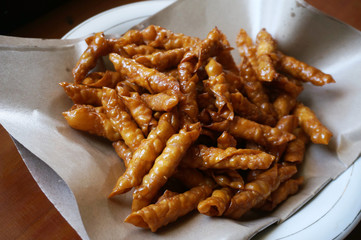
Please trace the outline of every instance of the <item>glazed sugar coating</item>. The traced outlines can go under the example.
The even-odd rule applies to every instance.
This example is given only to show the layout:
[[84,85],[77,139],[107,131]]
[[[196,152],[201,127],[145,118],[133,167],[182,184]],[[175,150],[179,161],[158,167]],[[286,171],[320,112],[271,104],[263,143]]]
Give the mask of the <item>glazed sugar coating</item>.
[[86,40],[88,44],[88,46],[79,59],[76,65],[72,71],[75,83],[79,83],[83,80],[90,70],[94,68],[96,65],[98,58],[107,54],[110,52],[111,48],[103,33],[101,32],[99,33],[94,34],[96,35],[90,37]]
[[283,71],[303,81],[312,83],[313,85],[320,86],[331,83],[335,82],[331,75],[323,73],[323,72],[316,68],[296,59],[292,57],[284,55],[282,55],[279,62],[279,68]]
[[283,159],[286,162],[296,163],[298,164],[302,163],[304,156],[306,145],[309,141],[309,137],[306,134],[302,129],[303,128],[298,128],[293,131],[293,133],[296,137],[296,139],[289,143],[287,146]]
[[136,211],[142,208],[150,203],[155,196],[159,190],[166,182],[169,177],[173,175],[180,161],[186,153],[188,149],[191,145],[199,136],[201,128],[199,123],[187,126],[180,130],[179,134],[174,134],[167,142],[163,152],[159,155],[155,161],[153,166],[147,175],[144,176],[143,180],[141,185],[134,190],[133,197],[132,210]]
[[140,96],[142,100],[146,103],[148,107],[154,111],[167,111],[167,112],[174,108],[178,103],[179,102],[179,98],[177,95],[173,94],[172,95],[172,91],[166,91],[161,93],[153,94],[149,94],[145,93]]
[[294,108],[295,107],[297,102],[296,98],[293,97],[288,94],[284,93],[285,94],[280,94],[275,100],[273,103],[273,106],[277,114],[278,118],[279,119],[291,113],[291,112]]
[[155,160],[158,156],[163,150],[166,145],[167,140],[174,134],[177,132],[179,123],[175,114],[171,113],[164,113],[161,117],[159,121],[158,126],[151,131],[146,139],[142,141],[140,145],[134,153],[133,152],[132,158],[128,164],[127,168],[123,175],[119,178],[112,192],[109,197],[129,191],[132,188],[137,186],[141,183],[143,178],[148,172],[151,168]]
[[135,60],[123,57],[115,53],[110,53],[109,57],[115,68],[119,72],[123,75],[125,75],[137,84],[146,89],[151,93],[157,93],[162,92],[168,90],[172,90],[176,92],[180,92],[179,85],[177,80],[158,71],[154,69],[146,67],[136,62]]
[[186,51],[186,49],[182,48],[176,48],[178,49],[173,49],[165,51],[160,51],[147,55],[136,55],[132,58],[134,59],[139,63],[149,68],[154,68],[162,72],[177,66],[183,58],[184,55]]
[[296,179],[290,179],[280,185],[278,189],[277,189],[268,197],[266,201],[260,208],[261,209],[267,211],[271,211],[274,209],[281,203],[288,198],[288,196],[296,194],[299,190],[300,186],[302,185],[304,181],[304,177],[300,177]]
[[125,79],[123,77],[120,73],[112,71],[107,70],[104,72],[93,72],[87,75],[85,79],[82,82],[82,84],[87,86],[90,87],[102,88],[103,87],[115,88],[118,82],[119,82]]
[[66,93],[71,99],[75,104],[83,104],[97,106],[101,106],[102,104],[101,100],[103,92],[102,89],[88,87],[84,85],[72,83],[62,82],[58,85],[62,86]]
[[327,145],[332,136],[333,135],[331,131],[326,128],[319,120],[315,114],[310,108],[306,106],[301,103],[298,103],[294,111],[294,115],[298,117],[300,125],[310,138],[313,143],[320,144],[325,144]]
[[237,140],[230,134],[226,131],[224,131],[217,139],[217,147],[221,149],[225,149],[229,147],[233,147],[235,148],[237,144]]
[[227,208],[233,195],[231,189],[227,188],[220,188],[222,189],[217,189],[213,191],[211,196],[204,200],[199,203],[197,207],[198,211],[203,214],[210,216],[222,216],[225,211]]
[[150,228],[151,231],[154,232],[161,227],[166,225],[171,222],[197,208],[198,203],[202,200],[207,197],[211,194],[212,190],[209,186],[204,185],[202,186],[195,187],[181,194],[168,198],[162,200],[155,204],[149,205],[137,211],[131,213],[125,220],[125,222],[133,224],[133,225],[145,228]]
[[92,106],[88,105],[75,105],[68,111],[62,113],[67,122],[72,128],[83,131],[89,132],[89,133],[104,137],[112,141],[116,141],[122,138],[120,135],[115,129],[112,123],[106,115],[101,107],[96,108]]
[[123,161],[126,168],[128,167],[129,163],[132,158],[133,153],[130,149],[124,142],[123,140],[119,140],[112,143],[112,145],[117,154]]
[[210,168],[217,169],[267,169],[273,161],[274,157],[268,154],[261,151],[248,149],[238,149],[231,147],[224,150],[222,149],[211,147],[207,147],[204,145],[197,145],[189,150],[187,154],[182,161],[182,165],[187,167],[196,168],[206,169]]
[[147,136],[150,130],[157,125],[157,121],[153,118],[153,112],[141,98],[138,92],[130,92],[120,86],[117,86],[117,91],[123,102],[129,111],[131,115],[137,124],[141,129],[144,135]]
[[102,102],[106,113],[109,118],[119,133],[126,144],[134,152],[140,144],[144,137],[143,133],[138,127],[126,110],[126,108],[119,97],[114,89],[107,88],[103,88],[103,93]]
[[273,65],[273,61],[271,55],[276,55],[276,52],[277,46],[276,42],[268,32],[264,29],[262,29],[257,35],[256,41],[257,45],[256,55],[257,57],[257,70],[258,78],[263,81],[271,81],[275,78],[277,73],[276,72]]
[[217,184],[222,187],[228,187],[232,189],[237,189],[235,190],[243,189],[245,184],[243,178],[237,170],[227,169],[222,169],[220,170],[211,170],[211,173],[212,177]]

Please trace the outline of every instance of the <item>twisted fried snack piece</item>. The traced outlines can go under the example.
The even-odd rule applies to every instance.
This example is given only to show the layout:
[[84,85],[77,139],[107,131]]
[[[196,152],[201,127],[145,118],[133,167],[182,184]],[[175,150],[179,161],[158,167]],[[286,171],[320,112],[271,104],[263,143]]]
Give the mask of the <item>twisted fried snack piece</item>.
[[118,96],[116,90],[104,87],[103,90],[102,104],[108,117],[122,137],[126,145],[134,152],[140,144],[144,137],[142,131],[138,127],[126,110],[126,107]]
[[124,193],[137,186],[141,183],[143,178],[148,172],[152,167],[155,160],[158,156],[163,150],[166,145],[167,140],[174,134],[177,132],[179,123],[177,117],[174,113],[164,113],[161,117],[159,121],[158,126],[151,131],[146,139],[142,141],[140,145],[135,152],[134,152],[125,172],[123,174],[118,180],[109,197],[111,197],[115,195]]
[[305,151],[306,144],[309,142],[309,138],[306,134],[302,129],[303,128],[296,128],[293,132],[293,133],[296,137],[296,139],[292,141],[288,144],[284,154],[283,159],[285,162],[289,162],[299,164],[301,164],[303,160]]
[[239,219],[242,215],[266,199],[270,196],[271,192],[278,188],[280,182],[278,176],[278,169],[276,165],[270,169],[258,175],[255,180],[246,184],[245,189],[235,194],[232,198],[230,204],[228,208],[224,214],[224,216],[235,219]]
[[303,183],[304,182],[304,178],[302,176],[296,179],[290,179],[284,182],[273,192],[271,194],[267,199],[265,203],[259,208],[262,210],[267,211],[271,211],[275,209],[278,205],[287,199],[290,195],[294,195],[298,192],[300,187]]
[[236,116],[233,121],[225,121],[217,123],[217,122],[211,124],[206,127],[219,132],[227,131],[231,134],[236,137],[245,139],[254,142],[263,146],[274,145],[278,145],[283,144],[292,140],[296,137],[290,133],[282,131],[276,128],[273,128],[267,125],[263,125],[247,119]]
[[93,72],[87,75],[85,79],[81,83],[89,87],[95,87],[100,88],[104,87],[115,88],[115,87],[120,81],[124,80],[122,75],[120,73],[112,71],[107,70],[104,72]]
[[277,114],[278,118],[279,119],[280,119],[284,116],[288,115],[293,109],[296,105],[297,103],[296,98],[295,98],[288,94],[284,93],[285,94],[280,94],[275,100],[273,103],[273,106]]
[[226,80],[222,65],[216,62],[215,58],[211,58],[205,68],[209,78],[208,80],[203,81],[205,88],[209,90],[213,95],[216,99],[215,104],[218,110],[218,114],[223,116],[224,119],[228,119],[232,120],[234,116],[233,106],[232,104],[231,97],[229,89],[229,85]]
[[237,36],[236,39],[236,43],[238,50],[239,53],[243,60],[247,59],[253,69],[253,71],[256,71],[257,67],[257,60],[256,53],[257,49],[255,45],[253,43],[252,39],[247,33],[244,29],[240,29],[240,31]]
[[205,176],[202,172],[197,169],[193,168],[184,168],[181,166],[179,166],[172,177],[176,178],[179,181],[183,183],[186,187],[191,188],[198,186],[204,185],[208,185],[212,188],[216,188],[216,184],[213,180],[213,179],[208,176]]
[[179,133],[174,135],[170,138],[169,138],[163,151],[156,159],[153,166],[147,175],[145,175],[141,184],[141,185],[136,188],[133,194],[132,210],[136,211],[148,205],[152,200],[155,196],[158,191],[166,182],[169,177],[173,175],[180,161],[186,153],[188,149],[191,145],[198,137],[201,131],[201,127],[199,123],[195,124],[189,125],[181,129]]
[[126,168],[128,167],[130,161],[131,161],[133,154],[133,153],[130,149],[124,142],[123,140],[119,140],[112,143],[112,145],[117,154],[123,161]]
[[261,29],[257,35],[256,39],[257,47],[256,53],[257,59],[257,71],[256,71],[259,79],[263,81],[267,81],[269,82],[271,81],[276,77],[277,73],[274,67],[272,56],[273,58],[277,57],[276,52],[277,46],[276,42],[272,37],[266,30],[267,29]]
[[233,147],[235,148],[237,144],[237,140],[230,134],[226,131],[224,131],[217,139],[217,147],[223,149],[225,149],[229,147]]
[[305,82],[309,82],[316,86],[322,86],[326,84],[332,83],[336,83],[335,82],[331,75],[323,73],[322,71],[316,68],[296,59],[292,57],[279,53],[280,57],[278,64],[280,70],[292,76]]
[[138,55],[149,55],[161,51],[151,46],[145,45],[139,45],[132,43],[134,44],[125,45],[123,48],[124,51],[126,52],[127,56],[131,58],[132,57]]
[[90,105],[79,105],[75,104],[69,111],[63,112],[63,115],[67,122],[72,128],[83,131],[89,132],[89,133],[104,137],[112,141],[116,141],[122,138],[121,137],[120,134],[115,130],[114,126],[104,112],[104,110],[101,106],[96,108]]
[[189,149],[188,153],[185,156],[182,161],[182,165],[191,168],[210,169],[266,169],[270,166],[274,159],[273,156],[258,150],[242,149],[238,149],[231,147],[224,150],[222,149],[212,147],[208,147],[204,145],[198,145]]
[[245,97],[244,97],[242,93],[238,92],[231,94],[231,99],[234,110],[239,116],[246,118],[253,121],[267,125],[274,125],[276,120],[272,115],[266,113],[256,105],[252,103]]
[[183,48],[176,48],[178,49],[173,49],[165,51],[161,51],[157,52],[147,55],[137,55],[133,56],[133,60],[134,59],[139,63],[149,68],[154,68],[161,72],[172,68],[178,66],[178,65],[181,61],[187,49]]
[[214,217],[215,216],[222,216],[223,214],[226,210],[230,202],[233,195],[232,191],[230,188],[224,187],[226,188],[217,189],[213,191],[211,196],[204,200],[200,202],[199,203],[197,207],[198,211],[203,214]]
[[131,115],[135,121],[141,129],[145,137],[146,136],[148,135],[149,131],[157,125],[157,121],[152,116],[153,112],[141,98],[138,92],[130,92],[124,88],[118,85],[116,89],[123,102],[129,111]]
[[303,91],[304,87],[303,87],[301,82],[300,81],[290,77],[286,77],[285,75],[278,73],[276,78],[270,83],[271,88],[275,88],[281,90],[286,93],[295,98]]
[[323,144],[328,145],[329,141],[333,135],[331,131],[326,128],[319,120],[315,114],[310,108],[306,106],[301,103],[298,103],[294,110],[294,114],[299,120],[300,125],[310,138],[313,143],[319,144]]
[[76,65],[73,69],[72,72],[74,79],[75,83],[79,83],[83,80],[90,70],[96,66],[97,61],[99,57],[107,55],[110,51],[111,47],[102,32],[100,32],[86,39],[86,41],[88,45],[87,49],[83,52]]
[[179,97],[170,90],[167,91],[155,94],[149,94],[145,93],[140,96],[142,100],[146,103],[148,107],[154,111],[170,111],[177,105],[179,101]]
[[230,169],[224,169],[220,170],[211,170],[211,175],[213,179],[219,186],[224,187],[229,187],[229,188],[238,190],[244,188],[244,182],[243,178],[238,171]]
[[130,223],[136,226],[146,228],[150,228],[151,232],[156,232],[159,228],[168,224],[169,223],[174,221],[180,217],[185,215],[195,209],[200,201],[209,196],[212,192],[212,188],[206,185],[202,185],[193,188],[181,194],[176,195],[172,197],[163,199],[157,203],[147,206],[137,211],[131,213],[125,220],[125,222]]
[[109,57],[115,68],[119,72],[123,75],[127,76],[130,80],[134,82],[138,85],[146,89],[151,93],[157,93],[162,92],[168,90],[172,90],[176,92],[180,92],[179,85],[178,81],[172,77],[166,75],[154,69],[148,68],[136,62],[135,60],[127,58],[115,53],[110,53]]
[[84,85],[72,83],[62,82],[58,85],[62,86],[66,93],[72,100],[75,104],[83,104],[97,106],[101,106],[102,104],[101,100],[103,92],[101,88],[92,88]]

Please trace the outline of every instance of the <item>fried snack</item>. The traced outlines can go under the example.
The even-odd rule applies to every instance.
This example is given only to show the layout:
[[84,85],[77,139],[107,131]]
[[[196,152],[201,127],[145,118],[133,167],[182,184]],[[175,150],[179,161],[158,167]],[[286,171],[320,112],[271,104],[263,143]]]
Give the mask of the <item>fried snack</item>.
[[182,161],[182,166],[190,168],[209,169],[266,169],[270,166],[274,159],[274,157],[266,153],[257,150],[243,149],[238,149],[231,147],[224,150],[222,149],[212,147],[208,147],[204,145],[198,145],[189,149],[188,153],[185,156]]
[[104,137],[112,141],[116,141],[122,138],[121,137],[120,134],[116,131],[114,126],[106,115],[101,107],[96,108],[92,106],[88,105],[74,105],[69,111],[63,112],[63,115],[69,125],[70,126],[75,129],[88,132],[96,135]]
[[168,199],[175,196],[179,194],[179,193],[171,191],[167,189],[158,199],[155,204],[156,204],[165,199]]
[[288,94],[284,93],[285,94],[280,94],[275,100],[273,103],[273,106],[277,114],[278,118],[279,119],[280,119],[284,116],[288,115],[293,109],[296,105],[297,103],[296,99]]
[[240,76],[244,79],[243,88],[249,100],[260,108],[266,113],[274,116],[276,115],[273,106],[270,102],[269,97],[261,82],[257,80],[257,78],[256,74],[247,58],[244,58],[240,66]]
[[173,176],[174,177],[179,181],[183,183],[186,187],[191,188],[198,186],[205,185],[207,185],[211,187],[211,188],[215,188],[216,187],[216,183],[210,177],[206,176],[200,171],[194,168],[182,168],[180,165],[175,172]]
[[170,111],[177,105],[179,101],[179,97],[177,95],[173,94],[172,95],[172,91],[166,91],[161,93],[155,94],[149,94],[145,93],[141,95],[141,99],[146,103],[148,107],[154,111]]
[[210,79],[203,81],[203,85],[212,93],[216,100],[215,105],[218,110],[218,114],[222,116],[224,119],[228,119],[232,120],[234,116],[233,107],[231,100],[231,96],[229,90],[229,86],[224,75],[222,66],[218,63],[212,58],[211,58],[205,68]]
[[196,43],[200,42],[200,38],[192,37],[188,36],[181,33],[175,33],[167,29],[160,27],[161,26],[150,25],[142,31],[142,35],[144,40],[148,46],[151,46],[155,48],[159,48],[163,49],[168,50],[179,48],[186,48],[193,47]]
[[140,186],[135,189],[133,196],[132,211],[136,211],[148,205],[152,200],[155,196],[159,189],[165,184],[167,180],[175,171],[180,161],[186,153],[188,149],[191,145],[199,136],[201,128],[199,123],[188,126],[186,126],[177,134],[175,134],[167,141],[166,146],[161,154],[156,159],[153,166],[149,172],[144,178]]
[[117,72],[107,70],[104,72],[93,72],[87,75],[85,79],[81,83],[89,87],[93,87],[100,88],[104,87],[115,88],[115,87],[120,81],[124,80],[121,74]]
[[277,207],[280,203],[287,199],[288,196],[296,194],[303,183],[304,181],[304,177],[300,177],[296,179],[290,179],[283,183],[273,192],[271,194],[267,199],[265,203],[259,208],[262,210],[267,211],[271,211]]
[[231,189],[226,187],[226,188],[217,189],[213,191],[211,196],[204,200],[200,202],[199,203],[197,207],[198,211],[203,214],[214,217],[215,216],[222,216],[229,204],[233,195]]
[[146,45],[139,45],[132,43],[134,44],[130,44],[123,47],[123,49],[126,53],[128,57],[132,57],[138,55],[148,55],[152,54],[156,52],[157,52],[161,51],[153,47]]
[[158,126],[151,131],[146,139],[142,141],[140,145],[133,155],[132,158],[128,164],[126,171],[123,174],[118,180],[109,197],[111,197],[115,195],[124,193],[137,186],[141,183],[143,178],[148,172],[152,167],[155,160],[158,156],[163,150],[166,145],[167,140],[174,134],[177,132],[179,123],[176,115],[172,113],[164,113],[161,117],[159,121]]
[[331,75],[323,73],[323,72],[318,69],[307,64],[292,57],[279,53],[280,57],[279,63],[278,63],[280,70],[292,76],[305,82],[309,82],[316,86],[322,86],[326,84],[332,83],[336,83],[335,82]]
[[103,104],[106,114],[117,130],[120,134],[126,145],[134,152],[140,144],[144,137],[142,131],[138,127],[126,110],[126,108],[118,96],[115,90],[108,88],[104,87],[103,90],[102,104]]
[[126,168],[127,168],[131,159],[132,159],[133,153],[130,149],[124,142],[123,140],[119,140],[112,143],[112,145],[115,150],[117,154],[123,161]]
[[195,187],[181,194],[176,195],[176,196],[164,199],[155,204],[152,204],[130,214],[125,220],[125,222],[130,223],[136,226],[146,228],[150,228],[151,231],[154,232],[162,226],[164,226],[182,216],[190,212],[196,208],[199,202],[207,197],[211,194],[212,190],[208,185],[201,186]]
[[301,82],[299,81],[290,77],[286,77],[285,75],[278,73],[276,78],[274,79],[273,80],[270,85],[273,89],[274,88],[281,90],[286,93],[295,98],[302,92],[304,88],[303,87]]
[[[298,118],[293,115],[286,115],[288,116],[284,116],[281,118],[280,119],[275,127],[276,128],[282,131],[290,133],[293,133],[293,131],[298,125]],[[274,161],[278,162],[286,149],[286,148],[289,143],[285,143],[283,144],[274,146],[270,146],[267,151],[270,154],[276,157],[276,160]]]
[[149,131],[157,125],[157,121],[152,116],[153,112],[141,98],[138,92],[130,92],[118,85],[116,89],[123,102],[129,111],[131,115],[144,134],[144,137],[148,135]]
[[96,88],[91,88],[84,85],[72,83],[62,82],[58,85],[62,86],[66,93],[71,99],[75,104],[83,104],[97,106],[101,106],[102,104],[101,100],[103,92],[102,89]]
[[213,179],[219,186],[224,187],[229,187],[229,188],[238,190],[244,188],[244,182],[243,178],[239,173],[238,171],[229,169],[224,169],[226,170],[211,170],[211,175]]
[[225,149],[231,147],[235,148],[237,144],[237,140],[230,134],[226,131],[224,131],[217,139],[217,147],[221,149]]
[[300,125],[302,128],[310,138],[313,143],[319,144],[323,144],[327,145],[332,136],[333,135],[331,131],[326,128],[318,119],[315,114],[310,108],[306,106],[299,102],[294,110],[294,114],[299,120]]
[[253,69],[257,69],[257,64],[256,51],[257,51],[256,47],[253,43],[252,39],[251,38],[244,29],[240,29],[240,31],[237,36],[236,39],[236,43],[238,50],[238,51],[244,62],[245,58],[249,62]]
[[301,128],[298,128],[293,131],[293,133],[296,137],[296,139],[292,141],[288,144],[284,154],[283,159],[285,162],[289,162],[298,164],[302,163],[304,156],[306,144],[309,142],[309,138],[306,134]]
[[162,73],[154,69],[148,68],[136,62],[135,60],[120,56],[121,55],[114,53],[110,53],[109,57],[115,68],[119,72],[123,75],[127,76],[130,80],[135,82],[138,85],[146,89],[151,93],[157,93],[162,92],[168,90],[173,90],[176,94],[180,91],[179,84],[177,80]]
[[263,81],[267,81],[269,82],[273,80],[276,76],[277,74],[275,69],[273,65],[273,61],[272,56],[276,58],[276,52],[277,46],[276,42],[272,37],[266,30],[267,29],[261,29],[257,35],[256,39],[257,47],[256,53],[257,59],[257,71],[256,71],[259,79]]
[[235,194],[232,198],[230,204],[228,208],[224,214],[224,216],[235,219],[239,219],[242,215],[266,199],[270,196],[271,192],[278,188],[280,182],[278,176],[277,166],[275,166],[270,169],[258,175],[254,181],[250,182],[245,185],[245,190],[241,190],[240,192]]
[[265,113],[265,111],[263,111],[256,105],[252,103],[245,97],[240,92],[236,92],[231,94],[231,99],[234,110],[239,116],[243,117],[256,122],[272,126],[274,125],[276,121],[275,117],[270,114]]
[[154,68],[162,72],[164,71],[172,68],[178,66],[178,65],[182,59],[186,51],[186,49],[182,48],[176,48],[178,49],[173,49],[166,51],[160,51],[147,55],[137,55],[133,56],[133,60],[134,59],[139,63],[149,68]]
[[111,47],[102,32],[99,32],[92,36],[87,39],[86,40],[88,46],[81,56],[76,65],[72,71],[75,83],[81,83],[81,82],[85,77],[91,69],[95,67],[97,62],[98,58],[107,54],[108,54],[111,49]]
[[263,125],[247,119],[236,116],[233,121],[227,121],[219,123],[214,123],[208,126],[207,127],[213,130],[220,131],[220,132],[227,131],[231,134],[236,137],[245,139],[254,142],[263,146],[274,145],[278,145],[283,144],[295,139],[295,136],[290,133],[285,132],[280,130],[276,128],[273,128],[267,125]]

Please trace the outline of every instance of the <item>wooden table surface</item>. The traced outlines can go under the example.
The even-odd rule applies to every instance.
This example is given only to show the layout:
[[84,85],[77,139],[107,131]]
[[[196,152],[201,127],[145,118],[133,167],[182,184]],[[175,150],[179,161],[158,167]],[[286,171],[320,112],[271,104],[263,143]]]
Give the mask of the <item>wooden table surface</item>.
[[[0,239],[81,239],[74,230],[64,219],[45,196],[33,179],[4,128],[0,124]],[[138,1],[130,0],[124,0],[120,1],[112,0],[94,1],[96,0],[74,0],[72,1],[67,1],[53,9],[47,13],[28,23],[11,31],[7,35],[23,37],[48,38],[60,38],[73,28],[83,21],[94,15],[111,8]],[[306,0],[311,4],[322,11],[360,30],[361,30],[361,0]],[[359,224],[346,239],[361,239],[361,224]]]

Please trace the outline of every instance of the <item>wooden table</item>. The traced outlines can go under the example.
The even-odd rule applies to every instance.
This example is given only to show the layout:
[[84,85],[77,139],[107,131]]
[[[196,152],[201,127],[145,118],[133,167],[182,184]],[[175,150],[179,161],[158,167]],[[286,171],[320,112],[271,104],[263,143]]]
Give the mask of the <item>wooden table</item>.
[[[32,177],[17,151],[9,136],[0,124],[0,235],[0,239],[81,239],[71,226],[67,223],[42,192]],[[115,1],[117,0],[105,0],[101,1],[91,0],[75,0],[69,1],[35,20],[13,31],[8,35],[25,37],[46,38],[60,38],[75,26],[92,16],[108,9],[137,1],[131,0]],[[360,30],[361,30],[361,0],[306,0],[310,3],[322,11]],[[359,224],[347,238],[348,240],[361,238],[361,224]]]

